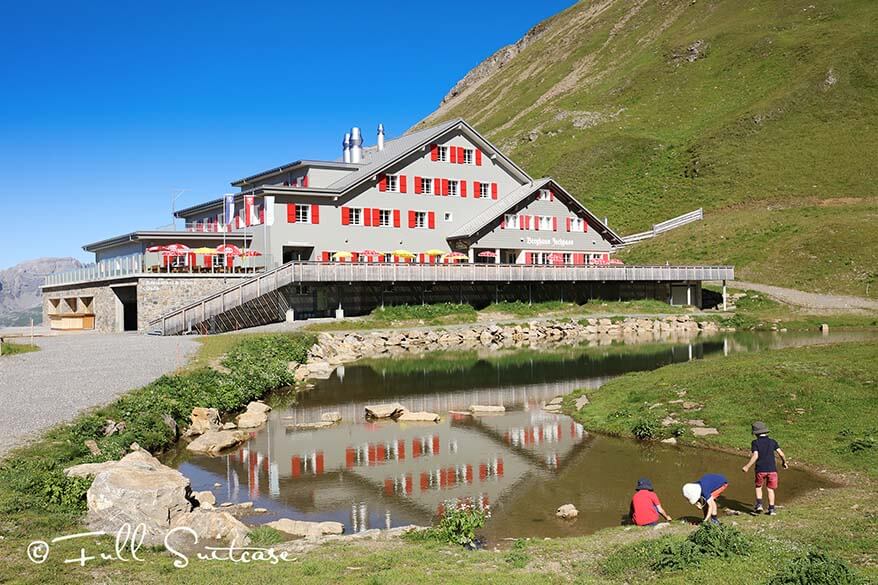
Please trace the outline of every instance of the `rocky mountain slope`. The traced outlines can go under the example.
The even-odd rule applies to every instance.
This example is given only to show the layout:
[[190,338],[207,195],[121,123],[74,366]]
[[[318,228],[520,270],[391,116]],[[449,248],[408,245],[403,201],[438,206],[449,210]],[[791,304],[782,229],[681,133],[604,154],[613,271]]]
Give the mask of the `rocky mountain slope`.
[[598,0],[578,3],[537,26],[520,42],[500,50],[459,82],[434,113],[415,127],[463,116],[535,176],[552,175],[621,233],[641,231],[656,222],[704,206],[706,220],[634,247],[622,254],[631,262],[734,263],[741,278],[797,288],[878,297],[878,238],[874,237],[878,208],[878,172],[869,153],[878,152],[878,53],[878,11],[870,0]]
[[41,302],[40,287],[44,282],[46,275],[73,269],[82,266],[78,260],[69,258],[42,258],[26,261],[5,270],[0,270],[0,326],[12,326],[29,324],[31,316],[37,322],[41,322]]

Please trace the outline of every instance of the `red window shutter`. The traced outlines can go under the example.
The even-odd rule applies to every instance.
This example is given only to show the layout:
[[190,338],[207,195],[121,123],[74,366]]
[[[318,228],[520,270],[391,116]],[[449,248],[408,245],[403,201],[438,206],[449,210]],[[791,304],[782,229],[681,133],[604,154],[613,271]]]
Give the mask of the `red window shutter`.
[[323,251],[322,254],[322,261],[325,262],[329,262],[330,260],[330,252],[328,251]]
[[583,232],[588,232],[588,223],[585,219],[583,222]]
[[557,217],[554,217],[552,218],[553,222],[553,231],[558,231],[558,228]]
[[569,232],[571,231],[571,227],[572,221],[570,217],[567,217],[566,220],[566,231]]
[[212,265],[212,260],[213,256],[211,255],[204,255],[203,260],[203,266],[206,267],[211,267]]
[[466,198],[467,196],[466,180],[461,180],[459,183],[460,195],[462,198]]
[[492,199],[497,199],[498,197],[498,187],[497,183],[492,183],[491,186],[491,193]]
[[428,213],[428,225],[429,229],[435,229],[435,212],[431,211],[429,212]]
[[531,252],[527,252],[526,255],[526,264],[533,264],[533,253]]
[[505,229],[506,225],[505,214],[501,220],[500,227],[501,229]]
[[387,182],[386,175],[381,174],[383,175],[379,175],[378,187],[380,192],[386,192],[387,188]]
[[518,217],[519,229],[521,230],[525,230],[526,228],[527,221],[527,216],[521,215]]
[[442,179],[442,192],[443,196],[448,196],[449,192],[449,180],[447,179]]
[[359,258],[359,254],[356,252],[352,252],[352,262],[358,262]]
[[377,208],[372,208],[372,223],[373,227],[380,227],[380,210]]
[[395,209],[394,211],[393,209],[393,224],[395,228],[397,228],[401,227],[401,213],[399,209]]
[[408,215],[408,220],[409,228],[415,228],[416,226],[416,214],[414,210],[409,210]]
[[414,189],[415,194],[421,194],[423,189],[422,177],[416,176],[414,178]]
[[350,209],[346,207],[341,207],[341,225],[350,225]]
[[404,175],[400,175],[398,180],[399,182],[399,191],[402,193],[407,193],[407,177]]
[[550,201],[554,201],[555,198],[554,193],[554,192],[550,190],[549,193],[550,197]]
[[287,219],[288,223],[296,223],[296,205],[290,202],[287,206]]
[[481,166],[482,164],[482,153],[478,148],[475,152],[475,160],[476,166]]
[[430,145],[431,151],[431,160],[435,162],[436,161],[438,161],[438,145],[436,144],[432,144]]
[[305,188],[308,188],[309,184],[309,179],[307,173],[303,178],[302,186]]
[[480,198],[481,196],[481,183],[477,181],[473,181],[473,197],[476,198]]
[[311,204],[311,224],[319,224],[319,206],[315,204]]
[[371,213],[369,208],[363,208],[361,211],[364,226],[371,227],[372,224],[371,219]]
[[464,164],[465,162],[465,150],[467,150],[463,147],[459,147],[458,160],[459,164]]
[[457,163],[457,153],[458,155],[457,147],[451,146],[450,145],[449,150],[450,163]]

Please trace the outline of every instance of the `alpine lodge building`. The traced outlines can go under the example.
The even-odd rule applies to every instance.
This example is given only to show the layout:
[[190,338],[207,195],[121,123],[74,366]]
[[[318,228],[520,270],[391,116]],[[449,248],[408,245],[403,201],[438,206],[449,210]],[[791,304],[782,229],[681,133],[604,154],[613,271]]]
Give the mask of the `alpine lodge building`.
[[732,267],[702,266],[623,266],[611,256],[625,241],[552,178],[533,178],[460,118],[386,142],[380,125],[375,146],[365,147],[358,127],[344,136],[342,158],[333,161],[299,160],[231,182],[239,191],[174,213],[184,223],[182,228],[136,231],[85,245],[84,249],[95,254],[95,264],[48,277],[43,289],[44,321],[56,329],[137,330],[164,334],[226,331],[284,319],[365,314],[378,306],[446,302],[469,303],[479,307],[501,300],[522,301],[656,298],[674,304],[701,305],[701,281],[733,279]]

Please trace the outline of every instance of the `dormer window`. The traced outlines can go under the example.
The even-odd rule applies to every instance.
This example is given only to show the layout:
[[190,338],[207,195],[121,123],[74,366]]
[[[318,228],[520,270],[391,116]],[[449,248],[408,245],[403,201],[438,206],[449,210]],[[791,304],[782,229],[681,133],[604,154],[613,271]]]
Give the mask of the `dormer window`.
[[538,200],[543,201],[551,201],[553,198],[550,190],[548,189],[540,189],[539,191],[539,195]]
[[399,177],[396,175],[387,175],[386,180],[387,178],[387,191],[392,192],[397,192],[399,184]]

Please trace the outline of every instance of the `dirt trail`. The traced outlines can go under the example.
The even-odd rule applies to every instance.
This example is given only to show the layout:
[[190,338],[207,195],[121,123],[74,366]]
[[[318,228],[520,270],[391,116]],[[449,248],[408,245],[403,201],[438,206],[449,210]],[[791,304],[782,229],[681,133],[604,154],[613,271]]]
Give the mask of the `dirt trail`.
[[740,289],[748,289],[763,293],[779,301],[799,307],[830,312],[865,313],[878,312],[878,301],[868,299],[860,297],[840,295],[832,295],[813,293],[775,286],[739,281],[729,282],[729,286]]

